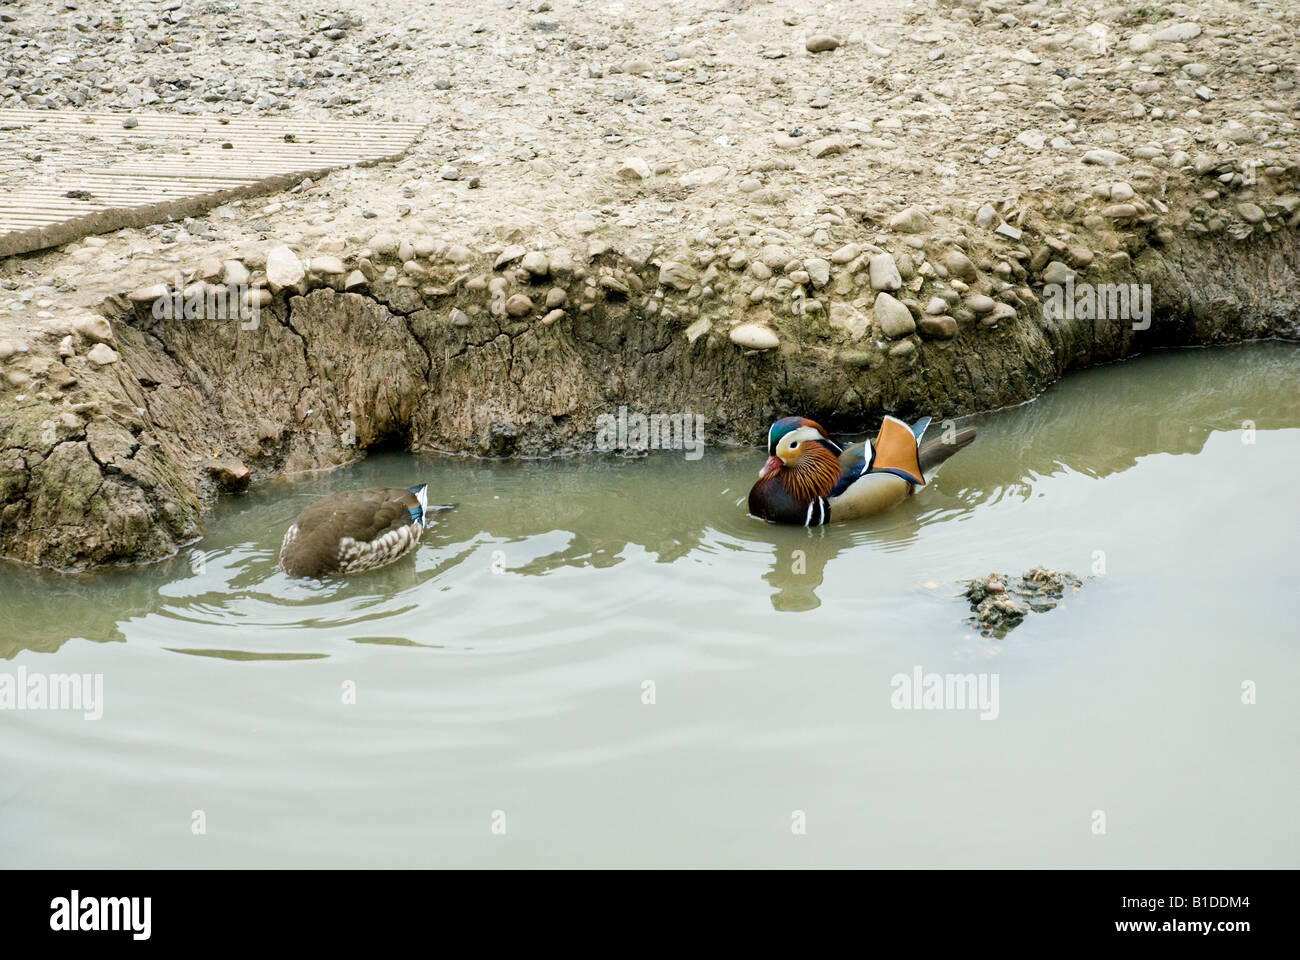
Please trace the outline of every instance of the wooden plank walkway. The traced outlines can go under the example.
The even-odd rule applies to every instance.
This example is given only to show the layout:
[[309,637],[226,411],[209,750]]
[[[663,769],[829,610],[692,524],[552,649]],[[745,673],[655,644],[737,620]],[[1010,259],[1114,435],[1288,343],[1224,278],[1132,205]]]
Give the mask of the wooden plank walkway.
[[137,125],[125,128],[126,113],[0,109],[0,157],[27,157],[30,167],[10,162],[0,176],[0,257],[38,250],[97,233],[197,215],[231,199],[274,192],[335,169],[396,159],[405,153],[424,129],[420,123],[380,121],[319,121],[303,119],[131,114]]

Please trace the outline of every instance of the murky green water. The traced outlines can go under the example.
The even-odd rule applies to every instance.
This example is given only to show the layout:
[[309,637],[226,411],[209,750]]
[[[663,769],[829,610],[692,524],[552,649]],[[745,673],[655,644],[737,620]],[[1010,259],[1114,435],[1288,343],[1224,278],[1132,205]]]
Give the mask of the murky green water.
[[[773,528],[746,517],[743,502],[763,452],[711,448],[695,463],[677,454],[509,464],[385,454],[345,470],[259,490],[222,506],[195,552],[149,569],[75,579],[0,567],[0,671],[103,674],[103,719],[68,711],[0,710],[0,866],[477,865],[975,865],[1298,866],[1300,611],[1295,537],[1300,526],[1300,348],[1263,344],[1219,350],[1170,352],[1075,375],[1029,405],[979,418],[980,436],[914,501],[874,522],[810,531]],[[458,502],[406,561],[341,584],[288,581],[274,566],[282,531],[309,499],[340,488],[430,480],[433,499]],[[954,580],[1041,564],[1088,576],[1105,566],[1058,610],[1035,616],[1000,642],[971,630]],[[999,717],[985,722],[972,710],[893,710],[891,677],[930,671],[998,674]],[[1242,704],[1244,682],[1255,683],[1256,703]]]

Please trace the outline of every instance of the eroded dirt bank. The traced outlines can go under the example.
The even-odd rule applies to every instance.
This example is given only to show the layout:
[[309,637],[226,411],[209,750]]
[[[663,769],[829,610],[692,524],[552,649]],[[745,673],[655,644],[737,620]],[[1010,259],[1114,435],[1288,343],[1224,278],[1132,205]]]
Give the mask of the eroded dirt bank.
[[[34,352],[6,357],[10,396],[0,419],[0,551],[10,558],[63,568],[157,559],[200,535],[204,507],[223,490],[293,472],[344,463],[377,446],[460,451],[492,456],[542,455],[593,449],[598,416],[619,410],[703,414],[709,442],[757,443],[772,417],[798,410],[844,431],[868,429],[882,414],[955,416],[1029,398],[1070,369],[1165,345],[1213,343],[1270,336],[1300,339],[1296,232],[1284,229],[1229,245],[1209,235],[1152,244],[1138,235],[1084,271],[1047,243],[984,244],[952,238],[889,250],[864,242],[844,264],[808,264],[786,249],[759,248],[746,266],[724,245],[681,249],[679,259],[630,257],[610,249],[527,258],[522,247],[508,247],[491,262],[429,247],[387,237],[341,262],[312,262],[293,283],[267,294],[257,319],[157,318],[152,304],[172,293],[155,287],[104,304],[111,318],[86,316],[53,357]],[[1075,284],[1151,283],[1153,321],[1050,316],[1040,301],[1044,275]],[[753,264],[780,259],[767,283],[780,297],[754,299],[747,283]],[[875,277],[905,306],[901,320],[873,302]]]

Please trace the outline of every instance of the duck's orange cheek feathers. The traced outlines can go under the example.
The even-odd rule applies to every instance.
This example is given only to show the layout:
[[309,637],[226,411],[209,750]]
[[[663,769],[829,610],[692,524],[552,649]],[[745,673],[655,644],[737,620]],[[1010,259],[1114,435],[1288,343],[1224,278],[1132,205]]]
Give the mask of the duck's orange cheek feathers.
[[776,455],[768,458],[764,466],[759,472],[758,479],[762,480],[777,473],[783,467],[783,463]]

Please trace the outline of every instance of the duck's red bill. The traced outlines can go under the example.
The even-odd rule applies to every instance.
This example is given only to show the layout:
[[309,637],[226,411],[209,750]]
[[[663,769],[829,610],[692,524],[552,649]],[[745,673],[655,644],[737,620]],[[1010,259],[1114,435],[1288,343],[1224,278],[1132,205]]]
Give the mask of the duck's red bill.
[[762,479],[776,473],[782,468],[783,464],[779,457],[774,456],[769,457],[759,474],[759,478]]

